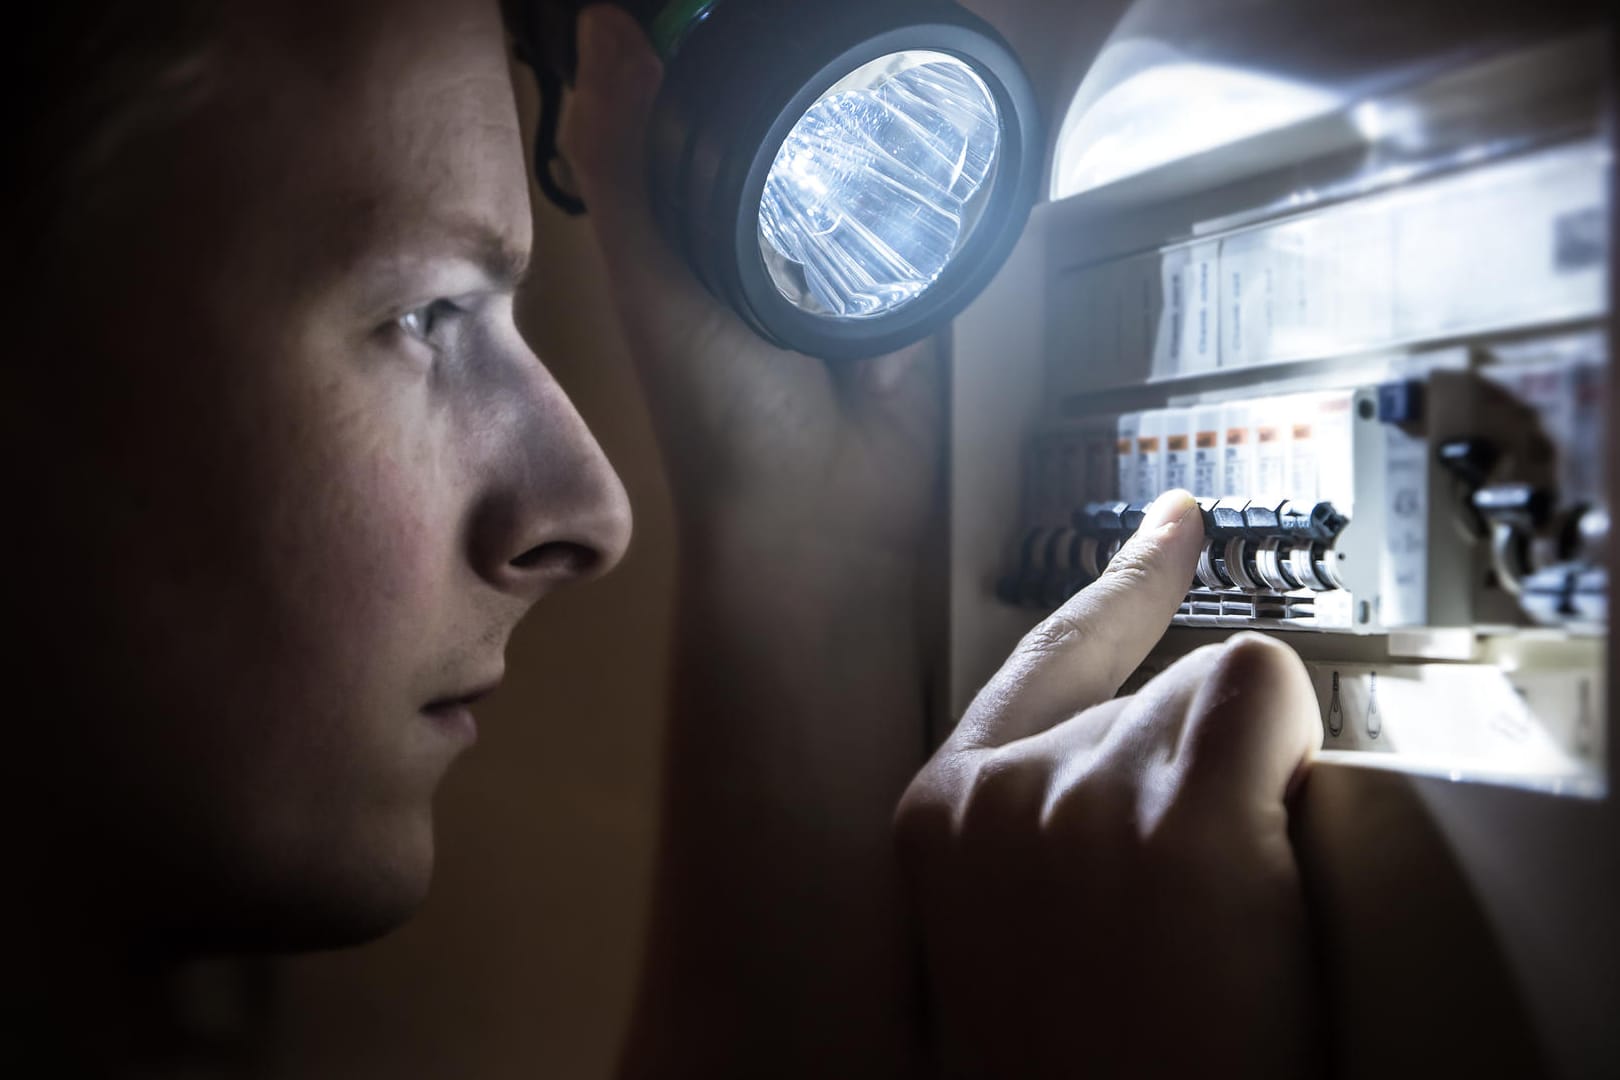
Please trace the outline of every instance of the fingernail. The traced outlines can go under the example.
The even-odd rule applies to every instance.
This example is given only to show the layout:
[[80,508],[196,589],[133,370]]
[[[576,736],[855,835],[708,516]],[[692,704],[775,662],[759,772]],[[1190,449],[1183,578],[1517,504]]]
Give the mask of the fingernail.
[[1156,531],[1180,520],[1197,505],[1192,495],[1184,490],[1177,489],[1161,494],[1149,507],[1138,530],[1139,533]]

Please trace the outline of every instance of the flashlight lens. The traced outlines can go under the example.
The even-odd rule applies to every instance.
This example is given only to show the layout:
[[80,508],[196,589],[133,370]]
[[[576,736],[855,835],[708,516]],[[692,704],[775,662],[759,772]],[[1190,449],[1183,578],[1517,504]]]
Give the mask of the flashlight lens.
[[759,214],[760,250],[779,292],[803,311],[834,318],[857,319],[884,315],[915,299],[932,285],[972,233],[992,185],[1002,125],[994,98],[981,77],[961,59],[933,51],[908,51],[887,56],[862,66],[830,89],[797,123],[778,152],[766,181]]

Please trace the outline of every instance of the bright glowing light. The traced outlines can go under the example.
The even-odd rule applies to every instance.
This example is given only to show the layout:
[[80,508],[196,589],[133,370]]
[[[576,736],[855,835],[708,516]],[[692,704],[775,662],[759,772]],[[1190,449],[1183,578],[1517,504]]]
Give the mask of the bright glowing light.
[[1341,105],[1337,97],[1316,87],[1272,75],[1221,65],[1174,59],[1140,69],[1106,90],[1083,84],[1067,114],[1057,142],[1052,190],[1053,199],[1062,199],[1186,157],[1325,113]]
[[841,319],[884,315],[915,299],[933,284],[973,230],[988,195],[1000,145],[1000,118],[993,96],[981,78],[963,61],[939,52],[911,51],[887,56],[856,69],[813,105],[790,132],[772,165],[761,202],[759,224],[761,251],[781,295],[805,311]]
[[1417,148],[1422,146],[1428,134],[1424,113],[1414,106],[1390,102],[1364,101],[1349,109],[1349,119],[1363,139],[1369,143],[1390,142],[1403,147]]

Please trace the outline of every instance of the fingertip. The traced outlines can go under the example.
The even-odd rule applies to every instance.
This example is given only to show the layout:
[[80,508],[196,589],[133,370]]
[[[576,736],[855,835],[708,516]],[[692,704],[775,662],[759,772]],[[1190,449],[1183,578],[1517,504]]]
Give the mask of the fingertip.
[[1160,495],[1148,508],[1140,525],[1119,553],[1109,563],[1104,573],[1104,579],[1139,576],[1144,569],[1151,568],[1152,576],[1171,582],[1170,591],[1163,598],[1178,607],[1192,578],[1203,543],[1202,517],[1195,499],[1186,491],[1177,489]]
[[1203,517],[1197,502],[1189,492],[1178,489],[1162,494],[1150,507],[1140,531],[1149,535],[1154,541],[1175,551],[1188,566],[1189,578],[1204,543]]
[[1141,528],[1150,531],[1163,529],[1172,526],[1179,526],[1197,507],[1196,501],[1189,491],[1182,489],[1173,489],[1159,495],[1150,505],[1145,513]]

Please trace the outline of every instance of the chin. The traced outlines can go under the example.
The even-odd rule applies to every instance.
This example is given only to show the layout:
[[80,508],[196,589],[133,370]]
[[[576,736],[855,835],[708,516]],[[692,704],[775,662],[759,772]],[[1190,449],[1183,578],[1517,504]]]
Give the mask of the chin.
[[279,952],[320,951],[358,946],[377,940],[404,926],[421,908],[428,893],[428,877],[418,881],[398,882],[384,891],[371,884],[364,893],[324,898],[325,903],[312,903],[297,911],[286,912],[280,922],[284,930],[279,936],[271,938],[265,946]]
[[381,859],[377,850],[361,853],[319,879],[319,887],[306,894],[302,901],[283,911],[280,921],[289,930],[275,946],[280,951],[333,949],[363,944],[380,938],[405,925],[422,907],[430,889],[434,862],[431,835],[424,844],[385,849]]
[[278,860],[264,860],[239,889],[228,890],[206,915],[170,929],[171,944],[186,952],[299,952],[337,949],[369,943],[405,925],[420,909],[427,897],[435,861],[430,827],[345,848],[330,842],[291,868],[283,862],[279,871],[272,870]]

